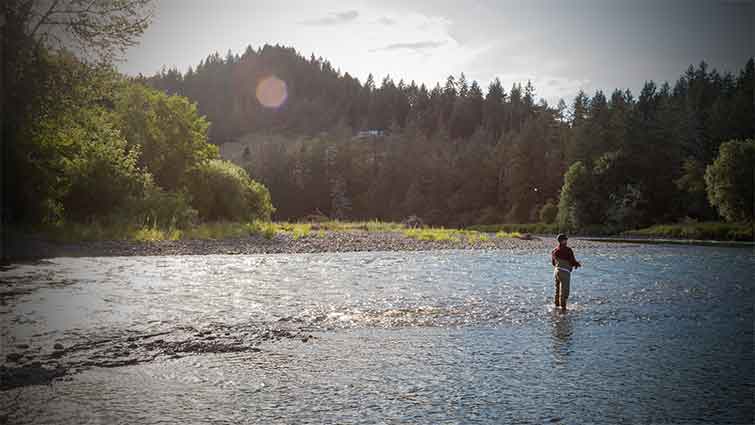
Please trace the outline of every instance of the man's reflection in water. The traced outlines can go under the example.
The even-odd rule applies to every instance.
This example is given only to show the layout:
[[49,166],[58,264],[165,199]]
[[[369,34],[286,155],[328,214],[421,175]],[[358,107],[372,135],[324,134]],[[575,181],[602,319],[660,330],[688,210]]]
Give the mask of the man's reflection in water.
[[574,328],[574,321],[572,318],[573,314],[566,314],[559,312],[554,312],[551,323],[552,337],[552,348],[556,364],[565,364],[568,359],[567,358],[571,351],[571,345]]

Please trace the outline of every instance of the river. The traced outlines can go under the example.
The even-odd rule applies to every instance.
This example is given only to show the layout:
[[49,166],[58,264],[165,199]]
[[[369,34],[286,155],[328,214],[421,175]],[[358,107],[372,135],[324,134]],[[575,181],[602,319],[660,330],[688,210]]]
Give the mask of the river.
[[40,385],[6,385],[0,396],[10,423],[164,424],[175,423],[752,423],[755,382],[753,351],[754,257],[752,249],[678,246],[606,245],[576,251],[584,267],[573,274],[569,311],[562,313],[552,308],[553,285],[547,250],[521,250],[335,253],[290,255],[61,258],[11,266],[0,273],[4,285],[0,306],[2,357],[6,374],[21,370],[57,370],[60,377]]

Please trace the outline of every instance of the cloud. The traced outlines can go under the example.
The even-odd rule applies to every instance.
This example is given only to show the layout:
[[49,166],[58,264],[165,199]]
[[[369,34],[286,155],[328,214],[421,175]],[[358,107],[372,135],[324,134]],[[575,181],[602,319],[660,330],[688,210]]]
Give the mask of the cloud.
[[396,21],[393,19],[386,17],[382,17],[378,19],[377,22],[378,23],[382,25],[391,26],[396,24]]
[[353,21],[359,16],[359,12],[355,10],[350,10],[338,13],[333,13],[330,15],[322,18],[302,21],[298,22],[303,25],[314,26],[328,26],[337,25]]
[[530,73],[505,73],[494,75],[501,80],[505,89],[508,91],[513,83],[521,83],[523,86],[528,80],[532,83],[535,89],[535,97],[547,100],[549,104],[555,105],[561,98],[567,99],[567,105],[570,99],[574,97],[579,90],[585,90],[589,94],[593,86],[593,82],[589,79],[585,78],[571,78],[567,76],[550,74],[542,75]]
[[417,52],[437,48],[445,45],[447,41],[431,41],[410,42],[406,43],[394,43],[383,47],[370,49],[369,52],[388,51],[405,50],[409,50]]

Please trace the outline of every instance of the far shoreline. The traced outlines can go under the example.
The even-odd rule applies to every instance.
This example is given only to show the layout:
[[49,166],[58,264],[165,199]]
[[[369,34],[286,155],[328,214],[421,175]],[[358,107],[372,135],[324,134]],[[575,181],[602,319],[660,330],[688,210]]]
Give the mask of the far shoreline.
[[[28,238],[6,241],[4,264],[64,257],[168,256],[191,255],[233,255],[372,252],[410,252],[448,250],[550,250],[555,244],[553,236],[535,235],[528,237],[497,237],[493,234],[486,234],[487,239],[425,240],[409,237],[400,232],[385,231],[381,232],[355,230],[351,231],[328,231],[297,238],[287,234],[277,234],[271,238],[256,235],[219,239],[190,239],[159,241],[108,240],[73,242],[58,242],[37,238]],[[607,246],[608,242],[576,237],[569,242],[577,248]]]
[[[535,251],[548,250],[554,246],[554,235],[539,234],[521,237],[497,237],[492,233],[481,233],[487,238],[443,240],[423,240],[410,237],[400,232],[390,231],[378,231],[353,230],[349,231],[326,231],[301,237],[295,237],[289,234],[277,234],[270,238],[257,235],[216,239],[193,239],[150,241],[110,240],[70,242],[58,242],[40,238],[18,238],[6,242],[2,264],[20,263],[55,258],[153,256],[294,254],[366,252],[413,252],[447,250],[530,250]],[[755,247],[755,243],[751,242],[635,237],[621,237],[573,236],[569,243],[576,248],[612,247],[642,244],[727,247]]]

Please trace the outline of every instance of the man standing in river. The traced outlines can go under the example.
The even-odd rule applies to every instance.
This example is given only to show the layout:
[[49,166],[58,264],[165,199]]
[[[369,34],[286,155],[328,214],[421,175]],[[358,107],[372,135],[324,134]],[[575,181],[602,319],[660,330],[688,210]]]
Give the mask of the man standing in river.
[[570,283],[570,276],[573,269],[581,267],[581,264],[577,261],[571,248],[567,247],[568,237],[564,234],[558,234],[557,239],[559,245],[553,249],[551,255],[552,265],[556,268],[554,269],[555,287],[555,307],[561,307],[562,311],[566,311],[566,303],[569,295]]

